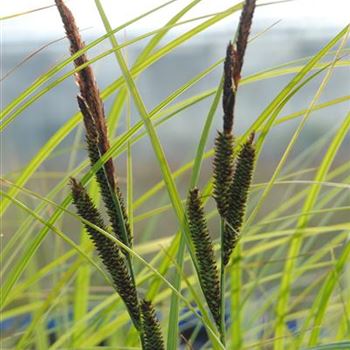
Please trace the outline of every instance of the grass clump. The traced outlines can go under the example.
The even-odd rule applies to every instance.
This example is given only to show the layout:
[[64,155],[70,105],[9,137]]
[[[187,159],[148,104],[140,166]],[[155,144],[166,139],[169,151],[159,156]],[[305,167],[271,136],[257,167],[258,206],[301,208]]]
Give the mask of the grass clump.
[[[254,149],[252,145],[254,134],[251,135],[234,160],[234,138],[232,133],[236,95],[256,1],[245,1],[239,24],[236,44],[228,43],[224,65],[223,106],[224,113],[223,122],[223,131],[218,133],[215,143],[214,170],[214,197],[217,203],[217,208],[223,222],[221,254],[222,258],[222,271],[226,265],[238,240],[240,228],[242,224],[254,166]],[[139,304],[134,277],[133,267],[128,253],[124,251],[126,262],[120,255],[119,249],[106,238],[90,227],[88,231],[98,250],[104,264],[112,276],[118,293],[125,303],[136,328],[139,332],[143,349],[155,349],[163,343],[161,332],[151,303],[144,300]],[[225,345],[224,292],[219,289],[225,285],[220,279],[214,254],[214,247],[208,231],[198,188],[189,191],[187,209],[190,232],[198,265],[198,276],[203,293],[215,322],[221,335],[221,340]],[[75,75],[81,94],[77,98],[84,122],[89,159],[92,167],[97,163],[110,147],[108,139],[103,105],[91,66],[88,66]],[[97,172],[96,177],[114,233],[124,244],[131,248],[132,237],[121,192],[116,181],[113,162],[110,157]],[[102,229],[107,230],[100,215],[82,185],[72,178],[71,183],[74,202],[80,216]],[[62,1],[56,0],[71,46],[71,53],[74,54],[85,48],[72,14]],[[87,63],[88,57],[84,54],[74,61],[76,66]],[[142,327],[140,320],[140,307],[142,316]],[[225,278],[223,271],[220,278]]]
[[[143,300],[140,304],[137,292],[132,262],[128,253],[124,250],[125,258],[121,256],[121,250],[116,244],[89,225],[85,225],[98,251],[100,258],[112,277],[117,292],[124,302],[135,327],[139,333],[142,346],[144,350],[158,349],[163,342],[159,324],[156,320],[151,302]],[[108,137],[103,105],[91,66],[87,66],[76,74],[76,79],[81,95],[77,97],[78,102],[83,118],[86,134],[86,141],[91,167],[93,167],[110,148]],[[132,238],[125,207],[121,192],[116,180],[113,161],[110,157],[96,173],[96,177],[112,228],[117,238],[130,248],[132,247]],[[96,208],[84,187],[73,178],[71,178],[71,187],[73,198],[73,202],[77,209],[79,215],[90,223],[107,232],[107,229],[100,214]],[[56,4],[59,11],[69,40],[71,44],[71,54],[75,54],[85,47],[72,14],[62,0],[56,0]],[[77,67],[88,62],[87,56],[84,54],[73,61]]]

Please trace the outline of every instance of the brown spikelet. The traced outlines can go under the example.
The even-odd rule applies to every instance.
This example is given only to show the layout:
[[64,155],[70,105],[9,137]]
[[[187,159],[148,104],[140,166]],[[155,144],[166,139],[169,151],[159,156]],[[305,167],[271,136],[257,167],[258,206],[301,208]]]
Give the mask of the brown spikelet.
[[214,179],[213,188],[213,196],[216,201],[218,210],[221,217],[225,217],[227,212],[228,206],[229,191],[232,180],[234,165],[233,147],[234,139],[231,133],[227,134],[227,133],[218,132],[218,134],[215,141],[215,145],[214,149],[215,153],[213,163],[213,175]]
[[[116,290],[124,302],[134,323],[136,328],[140,330],[140,313],[136,288],[131,277],[124,259],[121,254],[119,247],[98,231],[85,223],[85,227],[97,250],[98,254],[111,276]],[[77,209],[79,216],[98,227],[106,231],[106,227],[100,214],[83,186],[72,177],[70,182],[74,205]]]
[[[76,80],[80,90],[81,96],[89,110],[91,115],[94,120],[97,129],[99,149],[102,155],[109,149],[109,143],[107,135],[107,128],[104,113],[103,103],[101,99],[94,75],[91,67],[87,66],[81,70],[76,74]],[[68,38],[70,42],[70,50],[72,55],[85,47],[85,45],[81,38],[78,28],[75,22],[74,16],[62,0],[55,0],[58,9]],[[110,158],[105,164],[106,171],[110,186],[114,189],[115,185],[114,174],[114,166],[112,161]],[[85,53],[74,60],[75,66],[78,67],[89,62]]]
[[239,23],[238,30],[238,34],[234,46],[230,41],[227,47],[224,65],[223,103],[223,109],[224,113],[223,120],[223,129],[224,133],[231,133],[233,128],[234,118],[234,113],[236,94],[241,77],[241,73],[250,30],[252,23],[253,14],[255,9],[255,0],[246,0],[244,4]]
[[254,133],[252,133],[242,147],[237,157],[236,162],[235,170],[232,183],[230,187],[229,200],[229,205],[226,217],[226,222],[223,239],[223,262],[225,266],[228,263],[233,250],[236,246],[240,236],[240,230],[244,219],[247,201],[253,173],[255,157],[255,149],[253,145]]
[[236,92],[233,85],[234,54],[234,50],[233,46],[231,42],[229,42],[226,52],[226,56],[224,64],[224,72],[223,95],[223,110],[224,114],[223,121],[223,127],[224,133],[230,133],[232,132],[234,117],[234,112],[235,98]]
[[[82,113],[85,127],[89,158],[92,166],[107,152],[110,147],[107,134],[107,129],[103,106],[92,68],[88,65],[76,74],[76,78],[80,91],[81,95],[77,97],[79,106]],[[115,172],[113,162],[110,157],[100,170],[96,174],[103,200],[114,232],[117,238],[130,247],[132,247],[132,236],[124,203],[120,189],[115,178]],[[68,37],[70,42],[70,50],[72,55],[85,47],[74,19],[73,15],[62,0],[56,0],[56,4],[59,11]],[[85,53],[74,60],[76,67],[88,63],[88,59]]]
[[246,0],[244,4],[243,9],[241,14],[238,29],[238,33],[234,53],[234,62],[233,77],[234,81],[235,89],[237,89],[241,76],[241,72],[249,35],[252,23],[252,20],[256,4],[256,0]]
[[164,342],[159,321],[156,316],[155,310],[151,302],[144,299],[141,302],[142,327],[144,339],[143,350],[161,350],[165,349]]
[[218,327],[220,327],[221,321],[221,304],[220,285],[218,271],[215,259],[213,245],[207,226],[205,218],[199,191],[196,187],[191,190],[190,189],[187,201],[187,213],[191,237],[193,242],[199,267],[199,276],[203,293],[207,301],[209,308]]

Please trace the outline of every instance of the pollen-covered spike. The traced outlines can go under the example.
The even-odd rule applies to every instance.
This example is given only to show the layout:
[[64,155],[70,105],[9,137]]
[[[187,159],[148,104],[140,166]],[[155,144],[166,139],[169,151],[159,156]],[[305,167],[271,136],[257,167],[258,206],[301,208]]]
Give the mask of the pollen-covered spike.
[[226,219],[226,223],[224,232],[223,247],[223,260],[225,266],[228,263],[231,255],[239,240],[241,227],[244,219],[247,201],[252,179],[254,167],[255,155],[255,149],[253,144],[254,134],[252,133],[242,147],[237,157],[235,169],[229,195],[229,204]]
[[199,268],[199,277],[202,290],[214,319],[219,328],[220,327],[221,321],[221,304],[220,285],[218,271],[215,259],[213,244],[207,227],[199,191],[196,187],[191,190],[190,189],[187,201],[187,213],[189,224],[190,233],[194,246]]
[[[103,103],[100,97],[99,90],[97,86],[94,74],[91,66],[87,66],[76,73],[76,80],[80,90],[81,96],[90,111],[91,115],[94,120],[97,131],[100,151],[102,155],[107,152],[110,147],[107,135],[107,128],[104,113]],[[62,0],[55,0],[58,9],[68,38],[70,42],[70,50],[72,55],[85,48],[85,45],[81,37],[73,15],[69,9]],[[113,189],[115,185],[114,176],[114,166],[112,161],[107,161],[105,165],[107,176],[111,186]],[[84,53],[77,57],[74,61],[75,66],[78,67],[89,62],[86,54]]]
[[[87,66],[82,69],[76,74],[76,78],[81,94],[78,98],[78,103],[82,113],[87,137],[87,142],[88,150],[91,166],[94,166],[99,160],[110,148],[108,137],[103,105],[91,66]],[[96,174],[103,200],[114,232],[117,238],[130,247],[132,247],[132,237],[124,204],[121,192],[116,180],[113,161],[110,157]],[[63,22],[70,44],[70,50],[72,55],[83,49],[85,45],[81,38],[78,28],[75,22],[74,16],[62,0],[55,0]],[[76,67],[89,63],[85,53],[74,60]]]
[[241,72],[242,68],[249,35],[252,23],[252,20],[256,4],[256,0],[246,0],[244,4],[239,23],[237,39],[235,45],[235,52],[234,57],[235,59],[233,75],[234,82],[236,89],[237,89],[241,76]]
[[233,148],[234,139],[232,135],[226,133],[218,132],[218,134],[215,141],[215,145],[214,149],[215,153],[213,163],[213,175],[214,179],[213,190],[213,195],[216,202],[219,213],[223,219],[226,215],[228,207],[229,192],[233,174],[234,168],[234,157]]
[[224,114],[223,121],[223,128],[225,133],[230,133],[232,132],[234,117],[234,112],[235,96],[236,92],[233,85],[234,56],[234,49],[232,43],[230,42],[227,47],[225,60],[224,65],[224,72],[223,95],[223,110]]
[[[87,231],[97,250],[98,254],[111,276],[116,290],[124,302],[137,328],[140,329],[140,313],[136,288],[129,273],[127,266],[118,246],[96,229],[87,224],[84,224]],[[71,178],[70,182],[74,204],[77,209],[79,216],[94,225],[106,231],[106,229],[102,217],[89,196],[85,188],[73,178]]]
[[143,350],[161,350],[165,349],[164,342],[159,321],[156,316],[155,310],[151,302],[144,299],[141,302],[142,327],[144,339]]

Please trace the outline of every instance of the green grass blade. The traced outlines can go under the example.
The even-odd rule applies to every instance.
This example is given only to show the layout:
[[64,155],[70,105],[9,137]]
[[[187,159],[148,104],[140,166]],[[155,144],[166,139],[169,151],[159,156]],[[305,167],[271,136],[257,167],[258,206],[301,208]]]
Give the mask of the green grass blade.
[[344,341],[340,342],[321,345],[313,347],[304,349],[306,350],[346,350],[350,348],[350,342],[348,341]]
[[344,269],[345,265],[349,262],[350,252],[350,242],[348,242],[344,248],[341,254],[337,260],[334,267],[329,274],[318,295],[309,313],[314,315],[314,320],[309,340],[309,346],[313,346],[317,343],[321,329],[322,322],[327,309],[328,303],[332,293],[334,289],[338,282],[340,275]]
[[285,98],[292,90],[312,69],[328,52],[348,31],[348,25],[339,33],[326,45],[307,63],[285,87],[278,95],[266,108],[256,120],[253,124],[250,130],[247,131],[244,135],[244,137],[248,137],[251,129],[256,130],[266,121],[268,117],[280,104]]
[[[48,221],[47,221],[33,211],[27,206],[23,203],[14,198],[11,198],[8,194],[1,191],[0,194],[4,197],[9,199],[14,202],[15,205],[22,209],[29,214],[33,216],[49,230],[51,230],[63,239],[70,245],[79,252],[79,254],[90,262],[102,275],[109,284],[111,284],[110,280],[103,270],[77,245],[69,238],[61,232],[58,228],[54,226]],[[20,274],[27,265],[29,260],[40,244],[43,238],[42,235],[38,235],[31,243],[27,252],[21,259],[16,267],[11,273],[2,286],[1,290],[2,300],[2,306],[6,304],[6,301],[13,286],[18,279]]]
[[[344,120],[327,151],[319,168],[314,180],[316,183],[311,186],[303,207],[302,212],[309,212],[314,206],[321,188],[321,182],[324,181],[332,163],[350,127],[350,113]],[[285,310],[287,310],[288,299],[292,272],[294,267],[294,263],[293,259],[287,259],[284,269],[284,273],[281,284],[279,300],[277,306],[277,310],[279,317],[276,326],[276,331],[278,330],[279,335],[283,334],[284,327],[283,320]],[[295,256],[297,255],[300,249],[304,230],[308,223],[308,215],[301,215],[299,221],[298,219],[297,227],[294,238],[291,243],[288,253],[288,257]],[[276,347],[276,350],[282,349],[283,343],[282,340],[275,343]]]

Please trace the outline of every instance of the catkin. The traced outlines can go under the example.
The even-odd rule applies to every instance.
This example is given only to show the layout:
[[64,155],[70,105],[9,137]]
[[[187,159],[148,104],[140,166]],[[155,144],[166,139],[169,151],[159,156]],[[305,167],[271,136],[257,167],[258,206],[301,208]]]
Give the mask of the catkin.
[[[140,328],[140,313],[136,288],[133,282],[124,259],[118,246],[105,236],[94,228],[87,224],[85,224],[86,229],[96,248],[99,256],[106,267],[112,278],[116,290],[124,302],[134,322],[136,327]],[[74,204],[77,209],[79,216],[94,225],[106,231],[107,230],[105,226],[102,218],[99,212],[93,203],[86,190],[82,185],[72,178],[71,181],[71,188]]]
[[240,237],[240,230],[244,219],[249,190],[251,184],[255,158],[255,149],[253,143],[253,133],[243,145],[237,156],[235,170],[232,183],[229,192],[229,202],[223,240],[223,261],[225,266],[228,263],[231,255]]
[[234,119],[234,109],[236,93],[233,82],[234,62],[234,50],[233,45],[230,41],[227,47],[226,54],[224,65],[224,75],[223,90],[222,105],[224,114],[223,119],[223,129],[225,134],[230,134],[232,131]]
[[232,134],[228,134],[223,132],[218,132],[217,136],[215,140],[213,167],[213,196],[217,204],[217,208],[219,213],[221,217],[226,217],[227,212],[229,203],[229,190],[232,179],[234,168],[234,160],[233,147],[234,139]]
[[221,319],[221,307],[220,285],[217,267],[215,259],[213,245],[207,226],[201,201],[199,190],[196,188],[190,190],[187,201],[187,213],[189,224],[190,233],[194,246],[199,268],[199,276],[202,290],[214,319],[217,325],[220,327]]
[[141,309],[143,333],[144,339],[143,350],[161,350],[165,349],[164,342],[159,321],[156,316],[155,310],[151,302],[144,299],[141,302]]
[[253,16],[255,10],[256,4],[256,0],[246,0],[244,4],[239,23],[238,28],[238,33],[234,53],[234,62],[235,62],[233,70],[233,78],[236,91],[237,90],[239,82],[241,78],[241,72],[243,64],[246,49],[251,28]]
[[[75,77],[81,94],[77,97],[79,106],[82,113],[85,128],[89,159],[92,166],[109,150],[110,146],[108,138],[106,121],[105,117],[103,104],[92,68],[88,65],[76,73]],[[97,173],[96,176],[100,189],[103,201],[106,207],[108,216],[115,235],[120,240],[127,246],[132,247],[132,235],[121,191],[116,180],[113,161],[110,157]],[[62,0],[56,0],[56,4],[63,22],[67,36],[70,42],[70,50],[72,55],[83,49],[85,45],[81,38],[80,34],[73,15]],[[89,62],[85,53],[77,57],[74,61],[75,66],[78,67]]]

